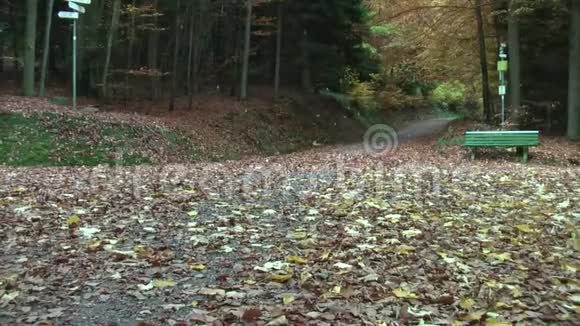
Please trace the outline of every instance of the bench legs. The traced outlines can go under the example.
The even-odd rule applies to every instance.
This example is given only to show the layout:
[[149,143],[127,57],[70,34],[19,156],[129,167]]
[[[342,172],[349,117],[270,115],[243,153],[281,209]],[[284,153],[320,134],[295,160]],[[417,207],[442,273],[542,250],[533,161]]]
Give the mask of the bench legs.
[[470,153],[471,160],[473,161],[475,160],[476,152],[477,151],[476,147],[472,147]]
[[522,161],[525,163],[527,163],[528,159],[528,147],[517,147],[517,155],[522,157]]

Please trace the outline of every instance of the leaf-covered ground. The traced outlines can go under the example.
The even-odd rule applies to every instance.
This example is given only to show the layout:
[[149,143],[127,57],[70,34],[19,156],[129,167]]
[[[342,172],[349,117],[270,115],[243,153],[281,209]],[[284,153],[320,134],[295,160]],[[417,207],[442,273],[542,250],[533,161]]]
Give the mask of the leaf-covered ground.
[[115,165],[133,165],[157,163],[171,161],[189,162],[196,159],[196,151],[190,140],[181,134],[171,130],[157,126],[137,126],[126,123],[118,123],[104,122],[94,118],[53,112],[0,112],[0,165],[19,166],[95,166],[100,164]]
[[[238,163],[156,167],[96,168],[0,169],[0,324],[51,322],[57,324],[93,325],[228,324],[311,325],[470,324],[507,325],[511,323],[572,325],[579,322],[580,305],[579,258],[580,180],[578,167],[553,166],[485,161],[431,164],[426,160],[380,160],[373,157],[310,153]],[[409,145],[400,149],[401,157],[420,148]]]

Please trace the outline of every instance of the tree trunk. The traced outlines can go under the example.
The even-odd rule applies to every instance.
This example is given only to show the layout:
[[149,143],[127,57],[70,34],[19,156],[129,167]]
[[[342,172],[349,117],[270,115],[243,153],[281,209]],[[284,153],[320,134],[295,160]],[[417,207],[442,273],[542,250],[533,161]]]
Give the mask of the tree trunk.
[[38,0],[26,0],[26,7],[27,11],[26,18],[25,46],[24,57],[23,82],[23,90],[24,96],[34,96],[35,66],[36,24],[37,22]]
[[[156,14],[153,20],[153,30],[150,32],[148,46],[148,63],[149,71],[151,74],[151,98],[154,102],[159,98],[160,94],[160,78],[157,73],[160,73],[159,64],[159,50],[158,52],[159,44],[158,17]],[[159,1],[155,0],[153,5],[156,13],[158,9],[158,2]]]
[[192,59],[193,61],[194,36],[194,28],[196,20],[195,17],[195,2],[192,2],[189,8],[188,21],[189,19],[189,38],[188,47],[187,70],[187,78],[186,85],[187,83],[188,106],[188,110],[192,109],[193,92],[192,89],[192,77],[193,73],[192,68],[193,64]]
[[567,137],[573,140],[580,140],[580,2],[576,1],[573,1],[571,13],[572,17],[571,29],[570,30],[570,54],[569,71],[568,112]]
[[302,46],[302,64],[301,83],[302,89],[308,92],[312,90],[311,74],[310,67],[310,58],[309,47],[308,32],[305,27],[303,31]]
[[49,54],[50,50],[50,40],[52,24],[53,9],[54,5],[54,0],[48,0],[47,9],[46,23],[44,43],[43,54],[43,58],[41,70],[41,76],[39,88],[39,96],[44,98],[45,94],[45,85],[47,77],[48,67]]
[[521,78],[520,55],[519,25],[518,18],[515,13],[516,7],[515,0],[510,0],[510,4],[508,22],[508,49],[510,61],[509,78],[510,103],[511,107],[512,122],[516,124],[520,123],[521,93]]
[[480,58],[480,62],[482,83],[482,93],[484,112],[485,119],[486,123],[491,124],[492,116],[489,86],[489,78],[487,56],[484,27],[483,17],[482,10],[482,0],[475,0],[475,12],[477,24],[477,29]]
[[173,57],[172,82],[170,103],[169,106],[169,111],[173,111],[175,108],[175,102],[177,83],[178,62],[180,47],[180,39],[179,37],[180,33],[181,21],[180,23],[181,16],[179,12],[180,8],[180,0],[176,0],[176,12],[177,18],[176,16],[175,35],[175,41]]
[[85,15],[86,21],[86,26],[90,26],[86,32],[86,45],[87,49],[86,51],[87,57],[85,63],[87,66],[87,80],[89,93],[97,97],[101,92],[101,88],[100,86],[102,74],[101,70],[104,61],[101,56],[102,54],[99,45],[101,43],[100,32],[98,28],[94,28],[94,26],[99,26],[100,24],[103,13],[101,4],[105,2],[105,0],[93,0]]
[[108,81],[112,47],[116,31],[118,29],[120,12],[120,8],[121,0],[115,0],[113,4],[113,10],[112,17],[107,39],[106,53],[105,64],[103,69],[102,84],[102,97],[105,99],[109,99],[109,88]]
[[243,60],[241,81],[240,92],[240,98],[243,100],[247,98],[248,76],[249,65],[250,47],[251,34],[252,14],[252,0],[246,0],[247,10],[246,15],[244,43]]
[[275,69],[274,92],[274,97],[277,98],[279,97],[280,81],[280,77],[281,55],[281,51],[283,31],[283,3],[278,4],[278,17],[277,28],[276,51],[276,60]]
[[133,67],[133,62],[136,33],[135,29],[136,19],[135,11],[136,5],[136,0],[132,0],[132,10],[129,12],[130,16],[130,20],[128,28],[128,37],[127,62],[127,70],[125,76],[125,104],[132,96],[129,85],[130,83],[131,71]]

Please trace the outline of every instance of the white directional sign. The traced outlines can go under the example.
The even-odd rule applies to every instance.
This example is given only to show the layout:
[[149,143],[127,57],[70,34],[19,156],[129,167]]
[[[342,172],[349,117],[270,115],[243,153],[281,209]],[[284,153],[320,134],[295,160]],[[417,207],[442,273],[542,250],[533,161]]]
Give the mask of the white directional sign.
[[65,0],[65,1],[78,3],[79,4],[91,4],[91,1],[93,0]]
[[59,11],[58,13],[58,17],[64,19],[78,19],[79,17],[79,13],[77,12],[71,12],[63,11]]
[[80,13],[85,13],[85,8],[73,2],[68,2],[68,5],[71,9]]

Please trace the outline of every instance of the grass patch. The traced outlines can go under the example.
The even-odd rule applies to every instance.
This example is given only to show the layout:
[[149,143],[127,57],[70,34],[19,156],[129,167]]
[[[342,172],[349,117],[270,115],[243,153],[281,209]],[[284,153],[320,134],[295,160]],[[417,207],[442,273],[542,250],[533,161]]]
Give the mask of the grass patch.
[[187,138],[172,131],[160,128],[143,128],[120,123],[105,123],[92,118],[65,115],[54,113],[31,114],[13,113],[0,113],[0,165],[17,166],[94,166],[103,164],[124,166],[156,163],[167,157],[186,157],[188,161],[193,161],[196,157],[194,148]]

